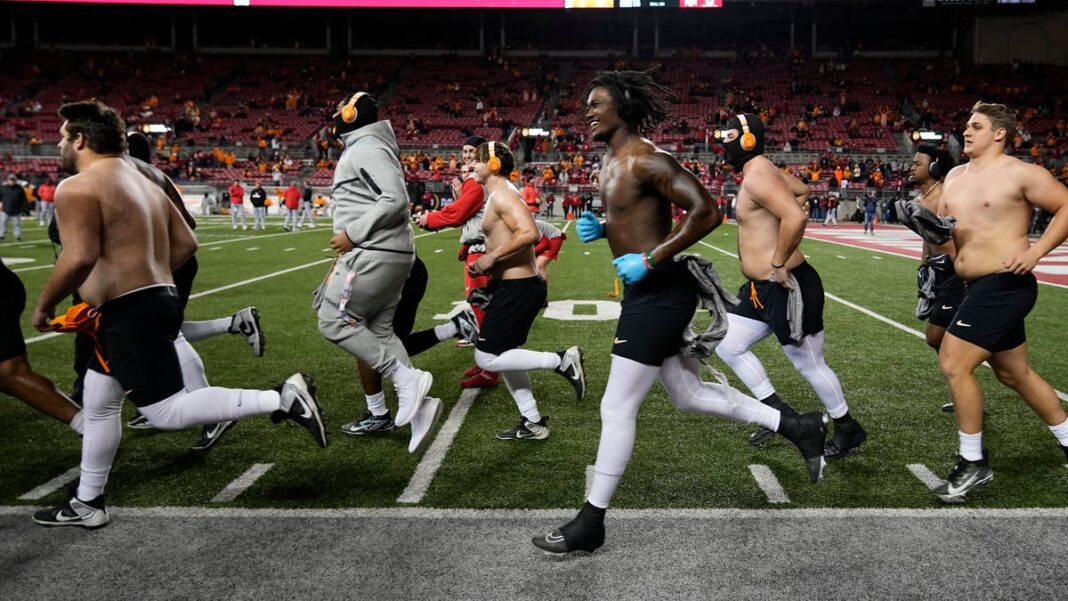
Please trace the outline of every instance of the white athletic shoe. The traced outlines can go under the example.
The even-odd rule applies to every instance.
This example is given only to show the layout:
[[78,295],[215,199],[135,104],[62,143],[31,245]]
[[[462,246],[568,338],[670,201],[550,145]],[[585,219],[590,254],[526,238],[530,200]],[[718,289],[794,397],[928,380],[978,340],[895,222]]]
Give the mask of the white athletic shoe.
[[434,425],[440,417],[443,410],[443,404],[441,400],[433,397],[427,397],[422,404],[421,408],[413,417],[411,422],[412,432],[408,449],[411,454],[420,453],[430,441],[431,437],[429,435]]
[[420,409],[431,388],[433,381],[433,375],[427,372],[413,368],[409,368],[416,374],[407,381],[400,382],[394,381],[395,386],[398,397],[398,409],[394,425],[401,427],[409,424],[414,416]]

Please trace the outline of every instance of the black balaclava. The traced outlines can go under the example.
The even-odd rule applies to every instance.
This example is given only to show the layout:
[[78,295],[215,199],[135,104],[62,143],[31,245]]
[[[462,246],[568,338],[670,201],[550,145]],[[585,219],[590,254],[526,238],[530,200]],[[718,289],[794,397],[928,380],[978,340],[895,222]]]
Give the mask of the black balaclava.
[[[355,106],[357,113],[355,120],[351,123],[347,123],[341,118],[341,110],[335,112],[333,130],[335,137],[339,137],[343,134],[353,131],[370,124],[378,121],[378,109],[376,100],[369,94],[364,94],[356,101]],[[346,97],[344,102],[347,104],[352,96]]]
[[135,131],[127,134],[127,145],[128,153],[131,157],[136,158],[146,163],[152,164],[151,151],[151,145],[148,139],[144,134]]
[[751,113],[744,113],[750,133],[756,137],[756,146],[747,152],[742,147],[742,138],[744,134],[740,119],[736,116],[729,121],[725,129],[728,130],[735,129],[739,130],[739,136],[731,142],[724,144],[725,151],[724,160],[737,171],[741,170],[746,162],[765,153],[765,130],[764,125],[759,116]]

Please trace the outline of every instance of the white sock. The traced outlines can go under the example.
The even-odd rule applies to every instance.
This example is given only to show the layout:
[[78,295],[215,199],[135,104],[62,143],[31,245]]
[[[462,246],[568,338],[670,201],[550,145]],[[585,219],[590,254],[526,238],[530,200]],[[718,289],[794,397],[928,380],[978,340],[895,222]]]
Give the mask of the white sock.
[[536,401],[532,391],[529,376],[526,372],[501,372],[501,376],[504,378],[506,385],[520,412],[526,420],[537,423],[541,421],[542,417],[538,409]]
[[1068,446],[1068,418],[1063,422],[1056,426],[1049,426],[1050,431],[1054,434],[1061,446]]
[[211,320],[201,321],[186,321],[182,323],[181,332],[191,343],[200,341],[213,336],[230,332],[231,324],[233,320],[232,316],[228,317]]
[[84,434],[84,424],[83,411],[79,411],[72,419],[69,426],[72,430],[79,434]]
[[231,389],[216,387],[207,387],[192,392],[183,390],[167,399],[139,408],[154,427],[163,430],[175,430],[197,425],[209,424],[242,419],[255,416],[268,414],[283,408],[279,393],[272,390],[268,391]]
[[435,334],[439,342],[447,340],[455,336],[458,331],[456,325],[451,321],[434,327]]
[[365,395],[368,410],[375,416],[381,416],[389,412],[385,402],[385,397],[384,392],[380,392],[373,395]]
[[561,359],[558,354],[550,352],[539,352],[520,349],[512,349],[497,355],[490,354],[476,349],[475,354],[476,363],[483,369],[494,372],[517,371],[527,371],[541,369],[557,369],[561,363]]
[[965,459],[969,461],[977,461],[982,459],[982,433],[971,434],[967,434],[963,432],[959,432],[960,447],[959,454]]

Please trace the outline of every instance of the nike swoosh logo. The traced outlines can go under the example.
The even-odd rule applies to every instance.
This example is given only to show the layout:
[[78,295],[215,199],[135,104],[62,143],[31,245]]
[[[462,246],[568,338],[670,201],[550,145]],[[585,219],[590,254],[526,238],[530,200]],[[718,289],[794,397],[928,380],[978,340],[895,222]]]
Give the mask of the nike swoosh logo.
[[478,339],[480,341],[485,341],[487,340],[483,337],[479,336]]
[[312,413],[309,407],[305,403],[300,401],[299,399],[294,402],[299,404],[301,411],[301,418],[307,419],[312,417]]
[[554,544],[559,543],[564,541],[564,536],[554,536],[551,532],[544,537],[547,543]]
[[942,305],[941,308],[943,310],[949,310],[954,308],[955,307],[951,306]]
[[972,327],[972,325],[971,324],[967,324],[959,320],[958,319],[957,324],[958,326],[965,327]]
[[619,339],[617,336],[614,340],[614,344],[623,344],[627,342],[627,340]]

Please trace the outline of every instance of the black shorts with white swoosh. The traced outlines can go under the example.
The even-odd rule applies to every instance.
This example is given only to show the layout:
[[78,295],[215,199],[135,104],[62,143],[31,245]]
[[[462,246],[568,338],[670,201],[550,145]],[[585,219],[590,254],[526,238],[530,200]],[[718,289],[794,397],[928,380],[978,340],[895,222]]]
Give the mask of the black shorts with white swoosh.
[[652,366],[661,366],[664,360],[678,353],[683,344],[683,334],[694,316],[697,307],[698,287],[684,262],[666,261],[658,265],[644,278],[635,284],[625,286],[621,313],[617,326],[612,354]]
[[963,282],[952,270],[946,278],[936,286],[933,307],[928,319],[929,324],[937,327],[948,328],[961,303],[965,293],[965,287]]
[[967,285],[964,297],[948,329],[948,333],[993,353],[1009,350],[1017,347],[1026,341],[1024,320],[1034,306],[1037,299],[1037,280],[1033,274],[1017,275],[1009,273],[999,273],[981,277]]

